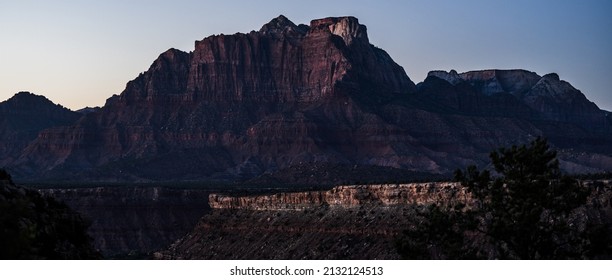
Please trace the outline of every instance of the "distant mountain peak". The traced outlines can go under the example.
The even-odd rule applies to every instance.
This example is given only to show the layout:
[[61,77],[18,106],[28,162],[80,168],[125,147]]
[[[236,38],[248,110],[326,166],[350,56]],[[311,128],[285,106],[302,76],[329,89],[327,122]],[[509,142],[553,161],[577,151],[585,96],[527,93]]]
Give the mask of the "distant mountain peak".
[[556,73],[550,73],[545,75],[541,78],[545,78],[550,79],[554,81],[560,81],[560,78],[558,74]]
[[283,15],[279,15],[278,17],[274,18],[269,22],[263,25],[261,29],[260,28],[260,32],[272,31],[277,30],[281,30],[281,31],[288,27],[296,27],[296,26],[293,22]]
[[17,99],[34,98],[43,99],[47,99],[47,98],[41,95],[37,95],[33,93],[26,91],[22,91],[17,93],[13,96],[9,100],[13,99]]
[[99,111],[101,108],[97,106],[95,107],[91,107],[87,106],[87,107],[82,108],[78,110],[75,111],[82,114],[87,114]]
[[455,70],[451,70],[450,72],[447,72],[443,70],[434,70],[429,72],[427,76],[430,77],[436,77],[444,80],[454,85],[464,81]]
[[546,102],[554,102],[558,103],[573,104],[579,99],[581,103],[590,104],[586,98],[582,93],[567,82],[560,79],[559,75],[555,73],[550,73],[543,76],[537,83],[527,97],[531,100],[538,98],[548,98]]
[[17,93],[13,96],[25,96],[36,95],[32,93],[27,91],[21,91]]
[[536,84],[542,78],[534,72],[521,69],[499,70],[501,69],[491,69],[487,70],[481,70],[458,73],[453,70],[449,72],[441,70],[428,72],[428,76],[434,76],[445,80],[453,85],[455,85],[461,82],[466,82],[471,84],[481,93],[487,95],[492,95],[502,93],[508,93],[516,95],[524,93]]
[[279,16],[273,19],[269,22],[262,26],[259,32],[263,34],[281,34],[289,32],[295,32],[299,34],[303,35],[307,32],[309,28],[305,25],[301,25],[297,26],[293,22],[283,15],[279,15]]
[[15,94],[15,95],[4,102],[1,102],[6,106],[24,108],[49,105],[53,106],[57,106],[64,107],[60,105],[57,105],[45,97],[45,96],[33,94],[32,92],[23,91]]

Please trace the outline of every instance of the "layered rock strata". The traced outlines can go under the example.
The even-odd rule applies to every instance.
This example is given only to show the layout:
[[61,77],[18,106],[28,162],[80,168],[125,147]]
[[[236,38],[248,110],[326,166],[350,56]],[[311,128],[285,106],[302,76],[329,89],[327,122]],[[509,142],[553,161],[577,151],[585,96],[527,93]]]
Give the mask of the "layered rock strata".
[[213,209],[273,210],[303,210],[324,207],[336,207],[347,208],[363,206],[379,206],[383,207],[416,204],[432,204],[467,203],[471,200],[469,193],[457,183],[414,183],[410,184],[392,184],[370,185],[339,186],[327,191],[321,191],[282,193],[272,195],[246,196],[239,197],[214,194],[209,195],[209,205]]
[[[193,52],[170,49],[159,56],[146,71],[128,83],[122,93],[108,99],[104,107],[85,114],[78,121],[62,126],[44,126],[31,131],[21,144],[6,148],[0,141],[0,161],[20,180],[154,181],[173,180],[243,181],[263,176],[283,178],[279,173],[297,168],[315,169],[319,166],[370,166],[447,175],[470,164],[485,166],[491,151],[500,147],[524,144],[539,136],[544,136],[559,153],[562,168],[570,172],[593,173],[612,170],[612,124],[610,114],[600,109],[577,90],[554,74],[541,75],[523,70],[487,70],[462,73],[439,71],[432,72],[424,82],[415,85],[400,66],[385,52],[370,43],[366,27],[353,17],[338,17],[313,20],[309,25],[296,25],[284,16],[279,16],[263,26],[259,31],[229,35],[215,35],[196,41]],[[340,178],[330,178],[322,184],[347,181]]]
[[[416,184],[361,185],[351,186],[340,186],[327,191],[297,192],[250,196],[232,196],[212,194],[208,197],[212,212],[202,217],[193,230],[166,249],[155,253],[154,257],[160,259],[399,259],[393,242],[401,231],[415,225],[418,207],[434,203],[443,207],[453,206],[457,203],[474,204],[467,192],[455,183],[421,183]],[[571,215],[574,223],[584,230],[588,221],[594,224],[607,225],[612,231],[612,183],[608,181],[588,181],[582,183],[584,187],[593,189],[586,205],[577,208]]]

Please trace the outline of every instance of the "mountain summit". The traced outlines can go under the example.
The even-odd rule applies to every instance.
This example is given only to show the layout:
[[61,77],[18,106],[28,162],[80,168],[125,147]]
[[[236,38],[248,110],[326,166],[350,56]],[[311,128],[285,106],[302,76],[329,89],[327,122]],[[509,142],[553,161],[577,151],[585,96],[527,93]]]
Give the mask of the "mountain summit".
[[80,118],[80,114],[53,103],[43,96],[33,94],[29,92],[19,92],[9,99],[0,103],[0,167],[9,164],[19,157],[23,149],[27,146],[29,142],[35,139],[40,131],[52,127],[72,124]]
[[300,182],[306,177],[314,182],[333,167],[342,170],[363,170],[369,166],[435,173],[448,173],[467,164],[484,163],[490,150],[510,144],[525,142],[539,135],[547,136],[552,144],[564,150],[563,164],[569,171],[589,171],[612,170],[611,124],[606,115],[569,84],[551,75],[541,77],[533,72],[492,70],[463,73],[436,71],[417,86],[386,52],[370,44],[366,27],[353,17],[333,17],[314,20],[308,25],[296,25],[284,16],[278,16],[256,32],[211,36],[196,42],[193,53],[170,49],[159,56],[147,71],[128,83],[121,95],[110,97],[104,107],[84,115],[71,125],[45,129],[23,149],[18,158],[10,161],[9,166],[17,178],[48,178],[73,180],[245,180],[264,175],[273,177],[287,170],[301,170],[297,177],[286,181]]

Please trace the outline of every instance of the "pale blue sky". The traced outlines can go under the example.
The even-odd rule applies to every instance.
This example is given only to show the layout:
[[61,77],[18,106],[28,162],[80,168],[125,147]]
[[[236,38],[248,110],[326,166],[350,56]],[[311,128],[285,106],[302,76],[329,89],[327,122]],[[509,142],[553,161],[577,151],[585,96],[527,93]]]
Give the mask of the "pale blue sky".
[[122,91],[126,83],[145,70],[161,52],[173,47],[186,51],[193,50],[194,41],[215,34],[245,33],[259,28],[274,17],[283,14],[297,24],[308,23],[312,19],[330,16],[353,15],[367,26],[371,43],[386,50],[405,70],[415,83],[422,81],[430,69],[466,71],[481,69],[528,69],[541,75],[556,71],[563,80],[570,82],[603,109],[612,111],[612,1],[605,0],[545,1],[527,0],[501,1],[468,0],[464,1],[257,1],[110,1],[27,1],[0,0],[0,101],[8,99],[17,91],[29,91],[46,96],[53,101],[73,109],[103,105],[105,99]]

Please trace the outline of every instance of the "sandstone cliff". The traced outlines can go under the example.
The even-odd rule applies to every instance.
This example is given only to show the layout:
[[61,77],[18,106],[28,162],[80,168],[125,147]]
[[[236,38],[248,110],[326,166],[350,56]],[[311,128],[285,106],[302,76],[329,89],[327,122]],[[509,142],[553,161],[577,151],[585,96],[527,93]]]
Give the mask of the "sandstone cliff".
[[[95,181],[207,180],[238,181],[259,177],[284,178],[279,174],[298,166],[313,170],[320,166],[377,166],[391,169],[446,174],[469,164],[485,165],[490,151],[503,146],[525,143],[538,136],[545,136],[559,150],[563,168],[571,172],[600,172],[612,169],[612,125],[608,114],[586,99],[584,95],[554,74],[542,76],[523,70],[491,70],[463,73],[436,71],[417,87],[387,53],[369,43],[367,28],[354,17],[325,18],[311,21],[309,25],[297,25],[282,15],[267,23],[258,31],[228,35],[215,35],[196,42],[192,53],[171,49],[161,54],[148,70],[129,83],[121,94],[108,99],[104,107],[84,115],[72,125],[45,129],[17,155],[2,159],[20,179],[86,180]],[[342,178],[330,178],[320,183],[345,182]]]
[[262,195],[242,196],[211,194],[208,201],[212,211],[202,217],[194,229],[165,250],[155,253],[153,257],[161,259],[399,259],[393,244],[395,236],[410,225],[416,214],[416,206],[436,203],[446,207],[459,203],[469,203],[470,197],[457,183],[434,183],[363,185],[339,186],[326,191],[293,192]]
[[[46,130],[15,162],[17,175],[32,175],[40,170],[48,170],[48,176],[57,177],[67,172],[92,178],[147,179],[205,177],[251,177],[271,168],[282,168],[301,161],[351,161],[347,156],[333,151],[339,146],[351,146],[355,128],[367,122],[358,106],[349,96],[355,92],[389,96],[414,91],[414,85],[399,66],[383,51],[369,44],[365,27],[352,17],[314,20],[309,27],[299,27],[281,17],[264,26],[261,31],[244,34],[212,36],[196,42],[194,52],[187,53],[173,49],[161,54],[148,71],[129,83],[121,95],[110,98],[102,109],[87,115],[73,126]],[[344,140],[335,137],[345,132]],[[167,170],[166,163],[174,167]]]
[[[155,253],[154,257],[160,259],[399,259],[393,244],[395,239],[403,230],[413,226],[417,221],[417,208],[434,203],[443,207],[453,206],[457,203],[466,203],[475,207],[469,195],[464,188],[455,183],[434,183],[366,185],[341,186],[325,191],[279,193],[266,195],[237,196],[210,194],[209,201],[212,211],[203,216],[193,230],[166,249]],[[589,181],[582,184],[593,191],[586,205],[579,208],[572,214],[576,223],[584,226],[586,220],[609,226],[612,219],[612,181]]]
[[435,203],[440,204],[469,203],[470,197],[466,190],[457,183],[412,183],[410,184],[353,185],[349,186],[339,186],[327,191],[318,191],[291,193],[281,193],[270,195],[238,197],[215,194],[209,195],[209,204],[212,209],[274,210],[299,210],[314,209],[322,207],[336,207],[349,208],[363,206],[372,206],[383,207],[414,204],[428,204]]

